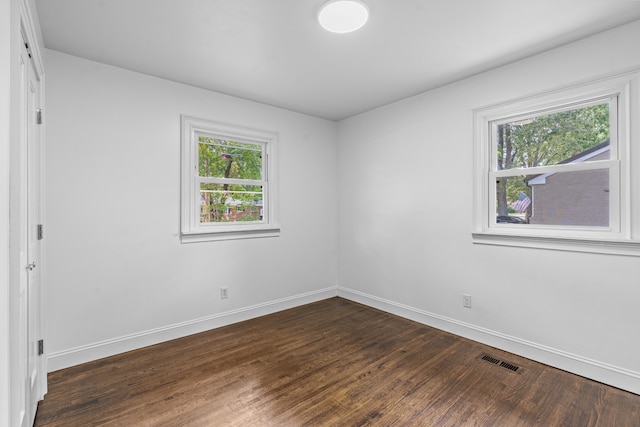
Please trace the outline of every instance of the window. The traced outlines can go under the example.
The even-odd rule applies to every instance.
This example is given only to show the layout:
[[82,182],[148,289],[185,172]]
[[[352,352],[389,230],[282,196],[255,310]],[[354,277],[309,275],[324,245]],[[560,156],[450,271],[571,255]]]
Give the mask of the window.
[[183,242],[278,236],[279,232],[277,221],[277,194],[275,161],[277,140],[277,134],[270,132],[211,122],[190,117],[182,116],[182,142],[181,238]]
[[632,206],[640,202],[638,183],[631,182],[632,171],[640,170],[637,149],[631,150],[631,134],[637,147],[637,137],[631,131],[638,109],[638,72],[616,76],[529,98],[480,109],[474,111],[475,131],[474,147],[475,173],[473,228],[474,243],[479,243],[613,253],[630,253],[640,255],[640,219],[632,216]]

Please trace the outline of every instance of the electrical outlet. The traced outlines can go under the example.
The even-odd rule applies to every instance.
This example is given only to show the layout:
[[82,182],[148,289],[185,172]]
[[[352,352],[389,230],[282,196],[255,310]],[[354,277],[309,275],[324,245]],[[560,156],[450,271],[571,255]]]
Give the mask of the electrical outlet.
[[226,287],[222,287],[224,288],[220,288],[220,298],[223,299],[227,299],[228,297],[228,288]]
[[470,308],[471,308],[471,295],[469,294],[463,294],[463,307]]

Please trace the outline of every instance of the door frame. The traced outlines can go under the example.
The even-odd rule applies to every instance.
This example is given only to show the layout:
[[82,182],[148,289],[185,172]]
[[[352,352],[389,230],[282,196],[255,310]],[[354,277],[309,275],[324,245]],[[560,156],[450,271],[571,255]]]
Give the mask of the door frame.
[[[20,45],[24,37],[29,44],[33,69],[40,83],[40,108],[44,107],[44,71],[41,50],[41,37],[34,0],[10,0],[1,6],[3,25],[0,52],[3,56],[0,60],[1,93],[8,95],[0,108],[0,122],[7,125],[0,136],[0,146],[3,156],[3,175],[0,179],[0,203],[4,213],[0,214],[0,226],[6,229],[0,231],[1,257],[0,261],[4,267],[0,281],[0,314],[0,374],[4,379],[0,385],[0,426],[17,426],[32,417],[28,414],[20,415],[26,406],[21,402],[20,391],[23,386],[26,372],[21,372],[20,347],[20,291],[25,275],[24,254],[26,242],[22,239],[27,222],[24,204],[25,166],[22,161],[24,151],[24,109],[21,99]],[[46,375],[46,353],[38,365],[42,368],[41,382],[38,393],[43,395],[47,392]],[[44,151],[44,130],[40,129],[40,145]],[[45,268],[40,271],[43,291],[46,287],[44,283]],[[41,205],[44,210],[44,186],[39,197]],[[40,314],[44,321],[44,305],[40,305]],[[40,171],[40,183],[44,175],[44,167]],[[46,248],[42,247],[42,258],[44,262]],[[45,151],[39,154],[42,163]]]
[[[26,269],[26,313],[21,314],[26,320],[26,347],[26,421],[28,426],[32,425],[35,418],[38,402],[43,399],[46,386],[46,357],[44,353],[44,302],[42,241],[43,237],[41,230],[43,223],[43,167],[44,159],[42,150],[43,132],[42,82],[29,47],[21,51],[27,54],[26,115],[26,140],[22,142],[26,145],[26,185],[22,195],[26,200],[26,246],[27,264],[31,266]],[[24,46],[28,45],[23,33]]]

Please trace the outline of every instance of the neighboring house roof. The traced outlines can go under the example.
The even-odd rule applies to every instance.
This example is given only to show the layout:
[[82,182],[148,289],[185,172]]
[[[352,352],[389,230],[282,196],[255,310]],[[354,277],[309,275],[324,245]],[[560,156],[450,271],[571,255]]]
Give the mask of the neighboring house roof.
[[[559,164],[580,163],[590,159],[602,153],[610,150],[610,141],[607,140],[582,152],[576,154],[558,163]],[[527,176],[524,181],[528,185],[544,184],[546,182],[546,178],[554,173],[547,173],[545,174],[539,174]]]

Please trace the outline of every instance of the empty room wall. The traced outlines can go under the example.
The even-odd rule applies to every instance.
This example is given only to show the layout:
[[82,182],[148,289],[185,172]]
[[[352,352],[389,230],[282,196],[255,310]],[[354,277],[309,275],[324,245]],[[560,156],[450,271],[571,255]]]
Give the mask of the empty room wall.
[[[638,337],[640,289],[640,257],[633,257],[481,245],[471,243],[473,175],[473,109],[545,91],[640,66],[640,21],[342,121],[339,125],[339,282],[342,295],[404,316],[640,393],[640,341]],[[462,307],[462,293],[472,294],[472,309]]]
[[[55,369],[265,313],[334,295],[337,281],[337,128],[335,123],[127,71],[49,50],[46,54],[47,89],[46,134],[46,315],[49,370]],[[181,244],[179,238],[180,151],[180,114],[279,132],[280,218],[281,237]],[[228,287],[229,298],[221,301],[219,288]]]

